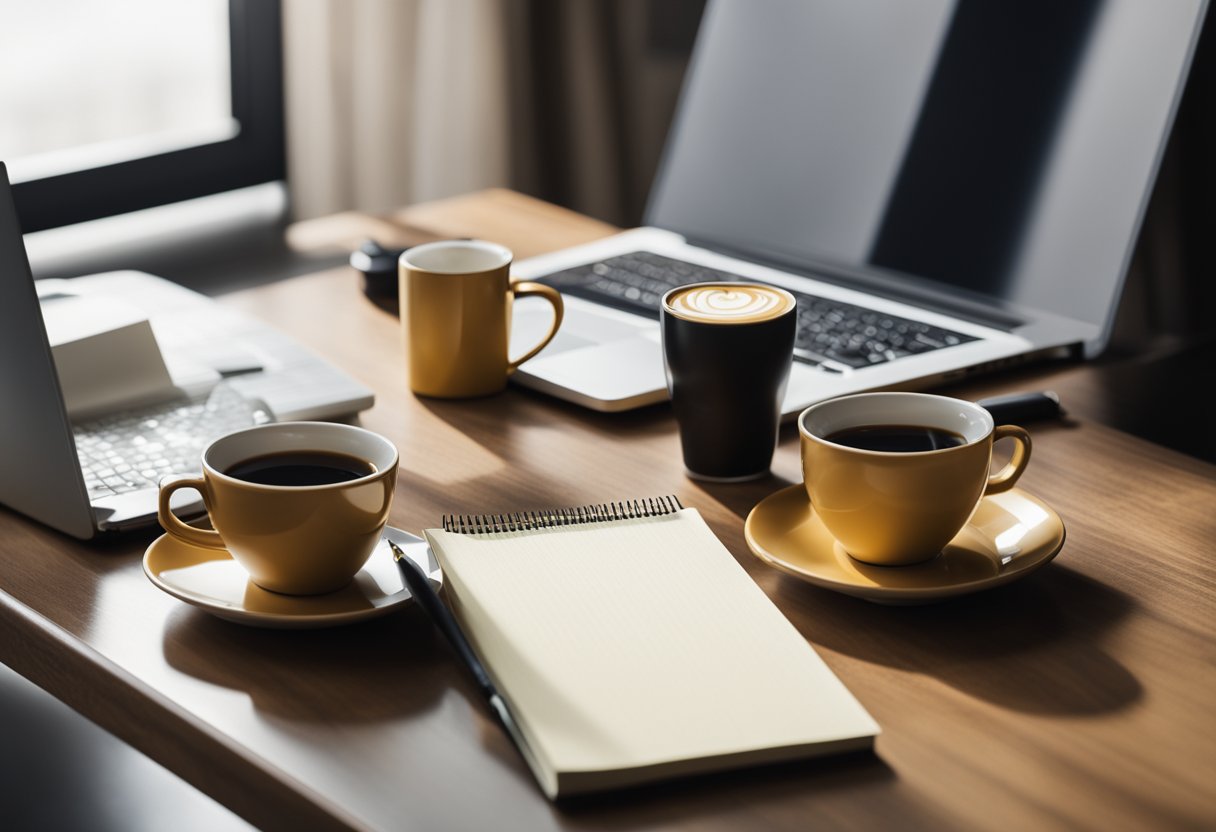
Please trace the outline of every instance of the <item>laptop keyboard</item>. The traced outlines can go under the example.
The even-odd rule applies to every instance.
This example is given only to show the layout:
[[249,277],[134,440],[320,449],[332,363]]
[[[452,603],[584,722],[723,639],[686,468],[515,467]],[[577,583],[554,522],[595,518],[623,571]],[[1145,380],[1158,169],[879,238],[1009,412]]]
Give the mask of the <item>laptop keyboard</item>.
[[89,497],[93,499],[156,487],[163,476],[173,473],[199,473],[201,450],[213,439],[225,433],[266,421],[269,417],[256,405],[222,382],[208,396],[124,412],[80,423],[74,427],[76,446]]
[[[859,368],[977,340],[972,336],[859,306],[790,290],[798,302],[798,328],[794,351],[794,359],[828,369]],[[672,288],[699,282],[764,282],[641,250],[561,271],[536,279],[568,295],[658,320],[661,297]]]

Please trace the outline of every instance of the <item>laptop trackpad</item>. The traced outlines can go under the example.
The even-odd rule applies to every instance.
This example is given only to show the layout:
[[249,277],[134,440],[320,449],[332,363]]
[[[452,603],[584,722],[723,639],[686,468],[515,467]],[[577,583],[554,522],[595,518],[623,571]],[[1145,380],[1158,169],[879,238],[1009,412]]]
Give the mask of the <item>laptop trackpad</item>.
[[[657,325],[640,319],[637,324],[570,305],[558,333],[541,354],[547,356],[630,338],[642,331],[657,330]],[[548,331],[552,321],[552,311],[548,304],[530,299],[516,303],[512,323],[510,355],[514,358],[532,348]]]
[[653,338],[641,335],[608,343],[595,345],[551,355],[547,351],[523,366],[520,372],[604,402],[613,402],[667,389],[661,347]]

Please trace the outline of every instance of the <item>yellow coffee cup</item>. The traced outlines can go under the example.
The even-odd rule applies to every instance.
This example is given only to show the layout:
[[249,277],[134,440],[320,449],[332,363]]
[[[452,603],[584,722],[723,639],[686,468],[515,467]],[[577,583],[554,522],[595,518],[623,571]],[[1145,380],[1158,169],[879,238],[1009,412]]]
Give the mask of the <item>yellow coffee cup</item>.
[[[399,259],[399,293],[410,389],[419,395],[448,398],[484,396],[502,391],[514,369],[541,351],[557,333],[564,311],[559,292],[536,282],[510,282],[509,271],[513,255],[508,248],[480,240],[452,240],[418,245],[404,252]],[[554,308],[553,324],[542,340],[517,360],[508,357],[513,299],[528,296],[544,297]]]
[[[927,394],[895,392],[853,395],[821,402],[804,410],[798,420],[805,487],[814,511],[849,555],[866,563],[895,566],[922,562],[935,556],[963,528],[984,496],[1011,489],[1029,462],[1032,441],[1024,428],[994,425],[991,415],[979,405],[952,398]],[[1010,462],[994,475],[989,475],[993,444],[1004,437],[1017,442]]]
[[[168,477],[160,485],[158,519],[168,534],[195,546],[227,550],[258,586],[271,591],[295,595],[321,594],[342,588],[358,573],[378,544],[393,499],[399,455],[391,441],[361,428],[342,424],[313,422],[284,422],[237,431],[213,441],[202,453],[202,476]],[[215,531],[188,526],[169,511],[170,496],[181,487],[199,490]]]

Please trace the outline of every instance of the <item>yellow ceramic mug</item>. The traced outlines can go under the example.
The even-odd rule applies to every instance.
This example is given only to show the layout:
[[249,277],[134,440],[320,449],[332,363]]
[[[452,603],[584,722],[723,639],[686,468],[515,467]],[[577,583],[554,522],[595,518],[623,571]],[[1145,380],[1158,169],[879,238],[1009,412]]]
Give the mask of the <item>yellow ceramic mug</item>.
[[[158,519],[169,534],[195,546],[227,550],[258,586],[271,591],[295,595],[320,594],[342,588],[358,573],[379,542],[393,498],[399,454],[392,442],[370,431],[348,425],[314,422],[285,422],[241,430],[215,440],[202,453],[202,477],[184,476],[165,478],[160,487]],[[351,479],[311,485],[269,484],[238,476],[258,459],[264,467],[318,459],[328,462],[350,462]],[[181,487],[200,491],[215,532],[186,525],[169,511],[170,496]]]
[[[808,498],[825,526],[854,559],[878,565],[905,565],[931,559],[964,527],[984,496],[1010,489],[1030,461],[1031,441],[1026,431],[1016,426],[995,426],[990,413],[980,406],[957,399],[926,394],[897,392],[854,395],[828,400],[807,408],[799,417],[803,473]],[[884,451],[840,445],[841,435],[861,428],[916,426],[951,434],[958,444],[934,450]],[[1008,436],[1017,442],[1011,461],[993,476],[989,473],[993,443]]]
[[[509,376],[519,365],[536,355],[556,334],[564,315],[560,293],[537,282],[510,282],[509,273],[512,257],[511,250],[493,243],[474,240],[452,240],[419,245],[404,252],[399,259],[399,296],[411,391],[421,395],[446,398],[485,396],[504,390]],[[554,320],[544,339],[521,357],[510,361],[508,351],[513,298],[538,295],[554,306]]]

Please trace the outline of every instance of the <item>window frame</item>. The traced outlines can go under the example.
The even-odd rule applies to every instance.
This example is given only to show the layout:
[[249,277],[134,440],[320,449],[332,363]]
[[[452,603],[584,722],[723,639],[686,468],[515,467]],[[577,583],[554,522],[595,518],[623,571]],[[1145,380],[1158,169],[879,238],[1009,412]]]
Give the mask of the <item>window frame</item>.
[[11,190],[25,233],[72,224],[283,179],[287,176],[284,131],[281,8],[280,0],[228,0],[232,114],[239,126],[239,133],[231,139],[14,184]]

